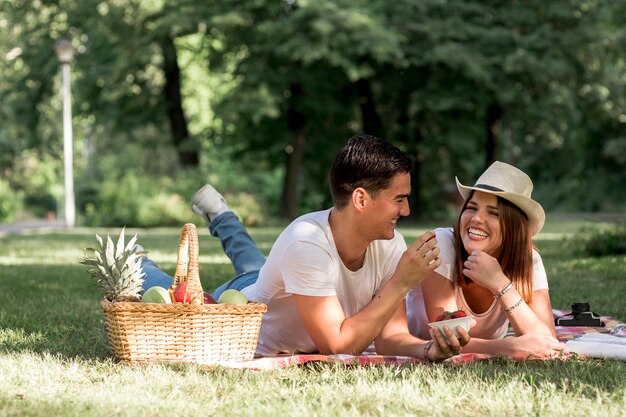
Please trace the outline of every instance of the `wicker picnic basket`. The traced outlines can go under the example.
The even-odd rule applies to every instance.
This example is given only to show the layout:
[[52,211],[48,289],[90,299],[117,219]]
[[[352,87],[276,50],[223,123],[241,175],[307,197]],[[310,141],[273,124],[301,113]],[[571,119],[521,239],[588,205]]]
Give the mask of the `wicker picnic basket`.
[[245,305],[211,304],[202,304],[202,289],[199,276],[198,255],[198,237],[194,224],[186,224],[181,231],[176,269],[173,286],[187,280],[187,291],[201,296],[190,303],[177,303],[167,304],[136,302],[111,302],[105,299],[101,303],[101,307],[105,314],[107,335],[110,346],[115,356],[123,361],[132,362],[165,361],[206,364],[217,363],[224,361],[245,361],[253,358],[258,340],[262,316],[267,309],[266,304],[252,303]]

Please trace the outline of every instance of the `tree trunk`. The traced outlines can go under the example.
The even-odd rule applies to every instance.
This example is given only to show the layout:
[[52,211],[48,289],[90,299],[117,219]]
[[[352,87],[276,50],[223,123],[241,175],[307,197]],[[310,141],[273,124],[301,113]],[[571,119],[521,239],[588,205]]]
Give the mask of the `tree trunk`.
[[177,62],[177,53],[173,39],[169,36],[165,36],[160,40],[160,44],[163,54],[163,67],[165,78],[165,84],[164,91],[173,143],[178,154],[179,160],[183,167],[198,167],[199,159],[198,151],[190,137],[182,103],[181,90],[181,76],[180,69]]
[[289,219],[293,219],[297,217],[299,204],[299,181],[301,174],[304,149],[306,140],[305,129],[307,120],[305,115],[299,110],[299,102],[304,94],[302,86],[298,84],[290,85],[291,96],[290,96],[288,112],[287,111],[289,129],[292,135],[292,144],[287,148],[286,163],[286,169],[283,184],[281,208],[281,217]]
[[486,162],[485,168],[491,165],[496,159],[498,148],[497,138],[500,126],[500,121],[503,111],[499,104],[494,102],[489,105],[487,109],[486,120],[487,137],[486,146]]
[[356,83],[356,87],[362,118],[363,133],[381,137],[382,133],[382,121],[376,110],[374,100],[373,94],[369,80],[365,79],[359,79]]
[[408,113],[409,101],[409,94],[403,94],[398,99],[398,113],[397,123],[400,129],[398,136],[398,140],[406,145],[409,155],[413,161],[413,169],[411,172],[411,193],[408,200],[411,211],[411,217],[416,219],[420,217],[421,213],[420,207],[421,187],[420,183],[421,175],[421,157],[419,153],[419,146],[424,139],[416,123],[414,130],[414,135],[410,134],[411,121]]
[[421,195],[422,157],[419,150],[423,141],[423,137],[418,125],[414,126],[414,144],[413,151],[411,155],[413,158],[413,169],[411,173],[411,193],[409,199],[409,203],[411,210],[411,217],[415,219],[420,218],[422,214],[421,205],[420,206]]

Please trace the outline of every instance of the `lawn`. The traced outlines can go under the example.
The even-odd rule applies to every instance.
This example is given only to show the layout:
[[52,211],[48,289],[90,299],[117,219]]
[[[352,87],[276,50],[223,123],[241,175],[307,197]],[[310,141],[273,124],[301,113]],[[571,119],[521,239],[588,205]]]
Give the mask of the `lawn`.
[[[104,319],[98,305],[101,295],[83,265],[78,264],[84,248],[95,244],[95,233],[117,236],[120,230],[78,229],[69,232],[10,235],[0,239],[0,282],[4,291],[0,292],[0,416],[204,416],[208,415],[391,416],[399,415],[460,416],[619,416],[626,407],[626,362],[595,359],[584,360],[516,362],[500,359],[458,366],[440,364],[428,365],[354,367],[316,363],[271,371],[232,370],[219,367],[167,364],[131,365],[118,363],[110,356],[103,328]],[[552,303],[555,308],[568,308],[572,302],[588,301],[594,312],[626,321],[626,256],[586,257],[576,251],[576,229],[589,224],[588,220],[561,219],[548,224],[535,241],[544,259],[550,282]],[[218,241],[200,229],[201,277],[206,290],[231,277],[232,268],[223,254]],[[131,230],[128,235],[139,232],[139,242],[166,271],[173,273],[179,229]],[[280,230],[276,228],[253,228],[250,232],[266,253]],[[404,224],[399,228],[410,242],[425,228]]]

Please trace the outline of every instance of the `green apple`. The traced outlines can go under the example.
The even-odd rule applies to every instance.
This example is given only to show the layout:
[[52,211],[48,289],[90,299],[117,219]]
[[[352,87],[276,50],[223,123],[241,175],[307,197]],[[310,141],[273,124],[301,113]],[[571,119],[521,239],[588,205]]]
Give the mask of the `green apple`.
[[142,302],[153,303],[171,303],[172,301],[168,291],[162,287],[154,286],[145,291],[142,297]]
[[224,304],[247,304],[248,300],[246,296],[238,290],[232,289],[226,289],[220,296],[217,303]]

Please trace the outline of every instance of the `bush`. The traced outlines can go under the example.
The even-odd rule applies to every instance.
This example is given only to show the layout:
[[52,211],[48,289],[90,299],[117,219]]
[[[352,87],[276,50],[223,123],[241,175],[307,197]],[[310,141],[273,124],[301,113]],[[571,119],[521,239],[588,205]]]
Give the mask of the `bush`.
[[129,171],[120,178],[108,178],[96,186],[84,184],[83,189],[90,190],[89,197],[83,204],[86,226],[112,226],[147,227],[179,225],[188,219],[188,206],[178,194],[167,191],[172,188],[171,181],[166,178],[157,178],[145,176]]
[[616,224],[612,229],[601,229],[595,228],[582,230],[577,238],[582,244],[582,251],[587,255],[596,257],[610,255],[619,255],[626,254],[626,222]]
[[263,212],[261,205],[258,200],[253,194],[244,192],[238,193],[226,193],[224,196],[229,206],[237,215],[241,221],[243,223],[248,226],[259,225],[265,223],[267,219]]
[[48,213],[57,211],[57,199],[63,196],[62,177],[59,177],[59,167],[60,161],[54,157],[36,150],[24,150],[15,157],[12,167],[3,171],[3,178],[0,185],[0,221],[18,221],[33,217],[44,218]]
[[190,207],[188,202],[181,196],[175,193],[169,193],[165,191],[157,194],[145,197],[143,203],[138,206],[138,211],[136,214],[136,219],[139,226],[146,227],[171,226],[179,226],[190,221]]
[[0,179],[0,223],[9,223],[15,220],[15,214],[23,208],[23,193],[13,190],[6,180]]
[[[109,227],[146,227],[179,226],[188,222],[197,222],[201,219],[190,210],[191,196],[205,181],[197,174],[181,171],[174,179],[143,175],[130,171],[123,174],[120,178],[110,177],[98,182],[94,180],[81,183],[79,205],[84,216],[84,224],[88,226]],[[256,195],[251,193],[223,191],[223,193],[230,207],[246,225],[257,225],[263,223],[266,219],[263,213],[263,208]],[[218,190],[222,191],[221,187],[216,183]]]

